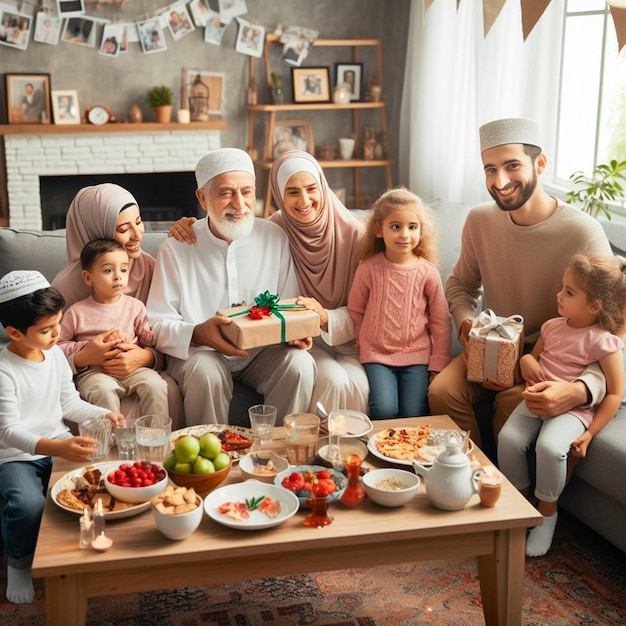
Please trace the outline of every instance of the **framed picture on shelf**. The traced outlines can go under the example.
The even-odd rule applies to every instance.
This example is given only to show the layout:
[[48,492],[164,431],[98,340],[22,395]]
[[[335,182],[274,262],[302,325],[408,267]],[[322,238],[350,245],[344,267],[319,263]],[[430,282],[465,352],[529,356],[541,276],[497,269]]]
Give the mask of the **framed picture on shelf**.
[[52,90],[52,105],[54,117],[54,123],[58,125],[63,124],[80,124],[81,122],[77,91],[75,90],[68,90],[58,91]]
[[225,77],[225,73],[191,68],[183,68],[182,72],[182,87],[181,100],[182,108],[189,108],[189,95],[193,84],[197,76],[200,76],[201,83],[208,88],[209,98],[209,106],[208,113],[211,115],[217,115],[221,116],[223,113],[223,93]]
[[292,67],[293,99],[294,103],[309,103],[330,102],[330,73],[328,67]]
[[274,127],[274,132],[272,137],[268,137],[267,144],[272,146],[272,158],[276,158],[285,152],[296,149],[308,152],[311,154],[315,154],[315,148],[311,124],[310,120],[276,120]]
[[51,117],[50,94],[50,73],[38,74],[5,74],[5,80],[8,120],[8,124],[27,123],[38,124],[50,122]]
[[362,100],[363,86],[363,63],[335,63],[335,86],[346,82],[351,87],[351,101],[358,101]]

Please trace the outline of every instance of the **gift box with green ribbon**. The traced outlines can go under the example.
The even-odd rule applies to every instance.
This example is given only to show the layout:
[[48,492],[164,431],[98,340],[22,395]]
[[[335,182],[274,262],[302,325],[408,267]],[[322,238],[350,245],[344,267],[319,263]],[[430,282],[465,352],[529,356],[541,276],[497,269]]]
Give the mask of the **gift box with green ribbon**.
[[218,314],[233,319],[231,324],[220,327],[225,338],[239,348],[243,350],[283,343],[294,340],[318,336],[320,332],[320,319],[318,314],[297,304],[295,298],[280,300],[278,295],[266,291],[254,298],[255,304],[234,307],[227,309],[219,310]]

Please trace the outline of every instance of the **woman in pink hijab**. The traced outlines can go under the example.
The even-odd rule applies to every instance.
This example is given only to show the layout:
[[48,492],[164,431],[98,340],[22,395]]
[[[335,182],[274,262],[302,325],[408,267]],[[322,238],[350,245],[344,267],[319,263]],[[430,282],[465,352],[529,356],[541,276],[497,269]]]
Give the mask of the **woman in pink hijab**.
[[[154,268],[155,259],[141,249],[141,240],[145,231],[137,202],[131,193],[116,184],[105,183],[80,189],[70,204],[66,220],[66,243],[69,265],[59,272],[52,284],[59,289],[66,301],[66,308],[91,294],[91,289],[83,282],[80,255],[83,248],[89,241],[100,238],[115,240],[125,248],[130,259],[128,284],[125,293],[146,303]],[[160,358],[156,351],[139,347],[135,344],[124,344],[123,349],[115,348],[105,335],[101,335],[82,349],[88,351],[90,364],[99,364],[106,373],[117,378],[123,378],[140,367],[156,367]],[[171,419],[178,421],[182,415],[182,400],[177,385],[169,376],[165,375],[167,380]]]
[[355,341],[353,324],[346,307],[349,292],[355,269],[355,246],[364,228],[363,223],[344,206],[330,188],[322,169],[316,159],[306,152],[294,150],[284,153],[274,161],[270,174],[270,181],[274,202],[279,210],[269,218],[284,229],[290,241],[292,255],[302,295],[298,300],[320,315],[322,334],[315,339],[311,353],[317,364],[318,372],[310,410],[314,412],[315,403],[321,402],[327,410],[345,408],[357,410],[367,413],[369,390],[367,379],[354,348]]

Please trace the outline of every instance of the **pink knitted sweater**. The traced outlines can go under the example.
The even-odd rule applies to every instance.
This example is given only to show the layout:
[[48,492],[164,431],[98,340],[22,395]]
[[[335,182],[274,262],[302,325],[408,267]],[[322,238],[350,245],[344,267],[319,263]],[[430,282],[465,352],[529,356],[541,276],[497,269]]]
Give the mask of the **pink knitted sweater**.
[[355,274],[348,301],[348,310],[355,324],[355,333],[360,346],[359,358],[362,363],[378,363],[393,366],[426,364],[429,371],[439,372],[450,362],[451,328],[450,316],[438,270],[432,263],[416,257],[415,263],[407,266],[394,264],[387,260],[382,252],[374,256],[360,263]]

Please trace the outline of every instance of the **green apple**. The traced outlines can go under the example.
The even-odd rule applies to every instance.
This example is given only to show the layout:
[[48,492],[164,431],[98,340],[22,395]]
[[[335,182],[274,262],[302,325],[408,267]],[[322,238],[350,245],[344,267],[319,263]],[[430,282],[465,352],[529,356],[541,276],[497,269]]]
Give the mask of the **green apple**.
[[212,461],[203,457],[204,456],[199,455],[193,464],[192,473],[197,474],[205,474],[214,473],[215,469],[214,465]]
[[177,462],[174,467],[174,471],[180,473],[188,474],[192,473],[192,468],[193,464],[191,463],[185,463]]
[[191,435],[184,435],[176,441],[174,448],[174,454],[179,463],[193,463],[196,459],[200,451],[200,443],[198,439]]
[[177,462],[178,462],[176,456],[173,454],[167,458],[163,463],[163,465],[166,470],[174,470],[174,468]]
[[215,433],[208,432],[204,434],[200,439],[199,443],[200,445],[200,454],[205,458],[213,460],[222,452],[222,446],[221,442]]
[[230,456],[225,452],[221,452],[213,459],[213,463],[215,470],[219,470],[223,469],[229,465],[231,461]]

